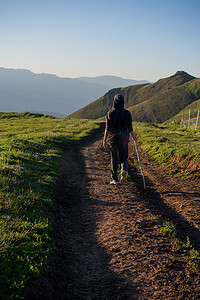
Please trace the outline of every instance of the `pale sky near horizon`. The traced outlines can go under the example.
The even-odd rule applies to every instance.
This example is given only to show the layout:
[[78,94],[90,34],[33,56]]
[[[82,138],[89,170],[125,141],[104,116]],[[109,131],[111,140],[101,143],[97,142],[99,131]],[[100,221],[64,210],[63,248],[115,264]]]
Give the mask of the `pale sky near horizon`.
[[126,0],[122,1],[116,0],[35,0],[0,0],[0,34],[1,38],[0,55],[0,67],[29,69],[35,73],[50,73],[62,77],[70,77],[112,75],[138,80],[143,79],[153,81],[173,75],[176,71],[183,70],[196,77],[200,77],[200,20],[199,16],[200,6],[200,0],[164,0]]

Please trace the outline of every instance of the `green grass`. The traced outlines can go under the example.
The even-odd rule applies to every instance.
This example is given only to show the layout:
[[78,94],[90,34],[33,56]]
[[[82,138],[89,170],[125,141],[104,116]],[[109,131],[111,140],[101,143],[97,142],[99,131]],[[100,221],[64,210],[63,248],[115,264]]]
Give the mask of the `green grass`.
[[166,235],[170,237],[175,237],[176,235],[175,226],[172,222],[168,221],[164,221],[161,227],[160,228],[160,232],[164,235]]
[[189,130],[186,128],[181,129],[179,125],[162,125],[143,123],[133,123],[133,127],[138,136],[138,140],[141,144],[141,148],[152,157],[160,163],[171,170],[174,175],[179,176],[185,179],[199,179],[200,175],[200,130]]
[[99,126],[94,122],[85,120],[65,119],[59,119],[38,114],[32,114],[0,113],[0,212],[1,216],[0,223],[0,299],[16,299],[27,280],[36,276],[45,268],[48,262],[48,255],[52,246],[51,233],[51,224],[47,217],[44,216],[44,211],[53,205],[52,192],[53,187],[58,174],[58,166],[62,153],[56,142],[68,143],[86,136],[92,130]]
[[171,244],[173,247],[180,251],[186,252],[187,255],[186,258],[190,266],[196,269],[199,269],[200,265],[200,252],[195,249],[192,245],[190,241],[188,235],[186,243],[183,242],[178,239],[177,240],[176,234],[176,227],[172,222],[168,221],[165,220],[161,226],[160,227],[160,233],[171,238],[176,238]]
[[167,220],[162,220],[162,216],[155,215],[151,214],[153,215],[149,217],[150,220],[154,220],[157,221],[162,224],[159,225],[159,232],[163,235],[167,237],[172,238],[171,246],[175,249],[186,253],[186,259],[189,265],[195,269],[199,269],[200,267],[200,252],[195,249],[192,245],[190,241],[188,235],[187,237],[187,241],[185,242],[180,241],[177,236],[176,227],[171,221]]
[[182,251],[187,253],[187,260],[189,265],[196,269],[199,269],[200,267],[200,252],[196,250],[195,250],[190,241],[188,235],[187,237],[187,241],[185,243],[176,239],[172,244],[174,248],[176,248],[178,250],[182,250]]

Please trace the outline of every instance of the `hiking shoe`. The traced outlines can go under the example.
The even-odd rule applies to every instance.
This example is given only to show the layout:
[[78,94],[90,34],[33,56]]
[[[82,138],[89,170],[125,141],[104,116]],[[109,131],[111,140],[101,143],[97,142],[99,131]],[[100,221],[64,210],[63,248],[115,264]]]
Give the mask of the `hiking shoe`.
[[121,184],[125,184],[126,182],[126,178],[127,172],[126,171],[122,171],[121,173],[121,177],[120,182]]
[[116,180],[113,180],[109,183],[113,185],[119,184],[120,183]]

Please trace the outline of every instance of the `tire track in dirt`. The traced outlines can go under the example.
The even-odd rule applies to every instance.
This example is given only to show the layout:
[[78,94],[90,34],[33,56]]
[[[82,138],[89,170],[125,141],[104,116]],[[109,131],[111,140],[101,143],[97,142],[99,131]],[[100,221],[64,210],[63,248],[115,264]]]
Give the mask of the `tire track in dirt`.
[[[64,299],[104,300],[139,299],[200,299],[200,276],[199,272],[188,267],[184,253],[174,249],[171,245],[171,240],[161,235],[158,229],[160,221],[152,220],[152,215],[148,208],[150,207],[157,210],[161,207],[161,212],[165,211],[162,204],[155,205],[160,202],[160,192],[153,186],[149,194],[141,193],[139,188],[141,179],[136,167],[137,163],[130,157],[131,164],[130,171],[138,186],[128,184],[115,186],[109,185],[110,178],[109,167],[109,155],[102,149],[102,133],[97,131],[93,138],[80,147],[80,143],[72,144],[65,149],[60,169],[60,178],[55,188],[55,205],[53,210],[48,213],[53,223],[53,235],[55,242],[54,249],[50,256],[49,267],[48,271],[31,281],[24,291],[25,299]],[[154,185],[154,178],[148,176],[148,182]],[[157,192],[158,196],[152,201]],[[165,203],[166,208],[170,205]]]

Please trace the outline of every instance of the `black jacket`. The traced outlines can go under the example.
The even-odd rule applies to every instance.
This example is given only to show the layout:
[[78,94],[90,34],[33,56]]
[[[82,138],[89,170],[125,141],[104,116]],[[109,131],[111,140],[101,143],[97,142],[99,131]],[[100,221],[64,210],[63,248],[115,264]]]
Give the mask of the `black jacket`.
[[129,132],[133,131],[132,124],[132,119],[131,114],[128,110],[124,109],[124,99],[122,95],[119,94],[114,97],[113,106],[111,110],[107,113],[106,124],[106,128],[109,133],[110,133],[110,138],[114,135],[120,132],[124,143],[129,141]]

